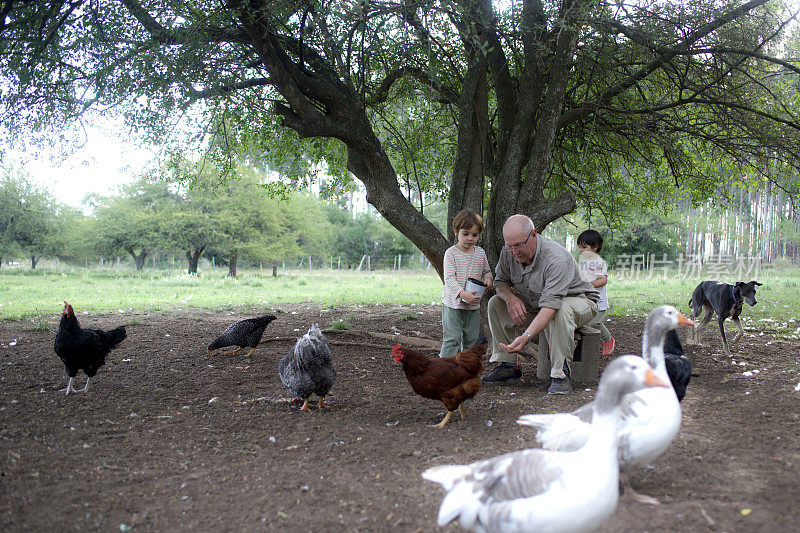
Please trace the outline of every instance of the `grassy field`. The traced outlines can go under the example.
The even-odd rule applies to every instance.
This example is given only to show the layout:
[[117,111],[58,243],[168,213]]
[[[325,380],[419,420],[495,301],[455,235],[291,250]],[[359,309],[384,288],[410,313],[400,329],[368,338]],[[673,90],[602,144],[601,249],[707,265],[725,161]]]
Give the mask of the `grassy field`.
[[[237,279],[228,278],[224,269],[201,272],[197,277],[170,270],[74,269],[53,270],[0,269],[0,319],[25,319],[31,321],[60,314],[65,299],[81,312],[96,314],[116,313],[122,310],[141,310],[162,311],[197,309],[223,310],[248,307],[270,309],[285,303],[307,303],[324,306],[395,304],[439,305],[442,285],[433,270],[355,272],[351,271],[280,271],[277,277],[256,271],[242,271]],[[758,306],[744,310],[745,320],[772,323],[775,329],[791,335],[800,335],[800,268],[763,270],[757,278],[765,285],[758,289]],[[699,280],[670,277],[666,279],[614,279],[612,275],[608,290],[611,307],[610,314],[619,316],[645,314],[655,306],[670,303],[687,313],[690,294]]]

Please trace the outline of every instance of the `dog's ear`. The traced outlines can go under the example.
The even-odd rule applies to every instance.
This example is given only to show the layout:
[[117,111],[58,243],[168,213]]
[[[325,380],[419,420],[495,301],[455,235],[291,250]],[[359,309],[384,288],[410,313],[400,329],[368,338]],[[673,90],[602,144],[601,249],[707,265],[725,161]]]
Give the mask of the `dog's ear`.
[[758,286],[764,285],[763,284],[756,281],[751,282],[753,283]]
[[740,287],[744,285],[746,283],[742,282],[735,282],[734,287]]

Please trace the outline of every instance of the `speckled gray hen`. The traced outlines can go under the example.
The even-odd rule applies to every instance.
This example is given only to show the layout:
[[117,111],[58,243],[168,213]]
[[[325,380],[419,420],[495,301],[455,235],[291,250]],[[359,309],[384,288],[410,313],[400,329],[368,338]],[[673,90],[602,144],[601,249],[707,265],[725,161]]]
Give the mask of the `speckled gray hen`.
[[304,400],[301,410],[309,411],[308,402],[311,395],[316,394],[320,397],[318,408],[325,408],[324,398],[333,386],[336,374],[332,361],[331,349],[327,340],[317,324],[313,324],[307,333],[297,341],[294,347],[279,363],[279,372],[283,385],[293,396]]

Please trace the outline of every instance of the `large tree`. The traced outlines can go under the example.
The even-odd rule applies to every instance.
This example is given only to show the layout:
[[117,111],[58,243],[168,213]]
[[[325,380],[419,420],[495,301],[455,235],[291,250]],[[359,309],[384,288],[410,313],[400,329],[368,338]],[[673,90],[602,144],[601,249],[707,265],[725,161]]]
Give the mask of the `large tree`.
[[[489,0],[269,0],[77,0],[53,2],[1,1],[6,20],[0,21],[0,74],[6,87],[0,117],[11,130],[58,128],[93,108],[121,110],[133,126],[155,134],[154,139],[197,128],[209,152],[222,163],[236,155],[277,167],[287,174],[325,159],[333,175],[346,182],[345,168],[364,184],[369,202],[425,254],[440,273],[447,238],[422,214],[424,192],[447,191],[450,218],[463,207],[483,211],[487,221],[485,245],[493,261],[502,245],[501,226],[507,216],[518,211],[531,215],[539,229],[582,204],[605,211],[611,217],[630,204],[670,200],[670,187],[685,187],[699,200],[721,191],[709,166],[726,166],[731,179],[762,177],[790,186],[779,174],[800,167],[800,123],[797,106],[798,59],[781,58],[783,39],[795,16],[782,2],[701,0],[678,4],[656,0],[526,0],[494,4]],[[200,123],[174,128],[174,118],[192,108]],[[287,129],[306,142],[287,150]]]

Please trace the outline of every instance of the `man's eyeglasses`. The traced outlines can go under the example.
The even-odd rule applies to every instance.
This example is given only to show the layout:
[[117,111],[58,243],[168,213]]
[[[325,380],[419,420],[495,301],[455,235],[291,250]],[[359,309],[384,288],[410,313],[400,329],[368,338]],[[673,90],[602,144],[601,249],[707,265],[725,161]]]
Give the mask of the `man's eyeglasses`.
[[507,244],[505,245],[508,250],[511,251],[520,249],[526,245],[532,235],[533,232],[531,231],[526,239],[521,243],[516,244],[512,245]]

